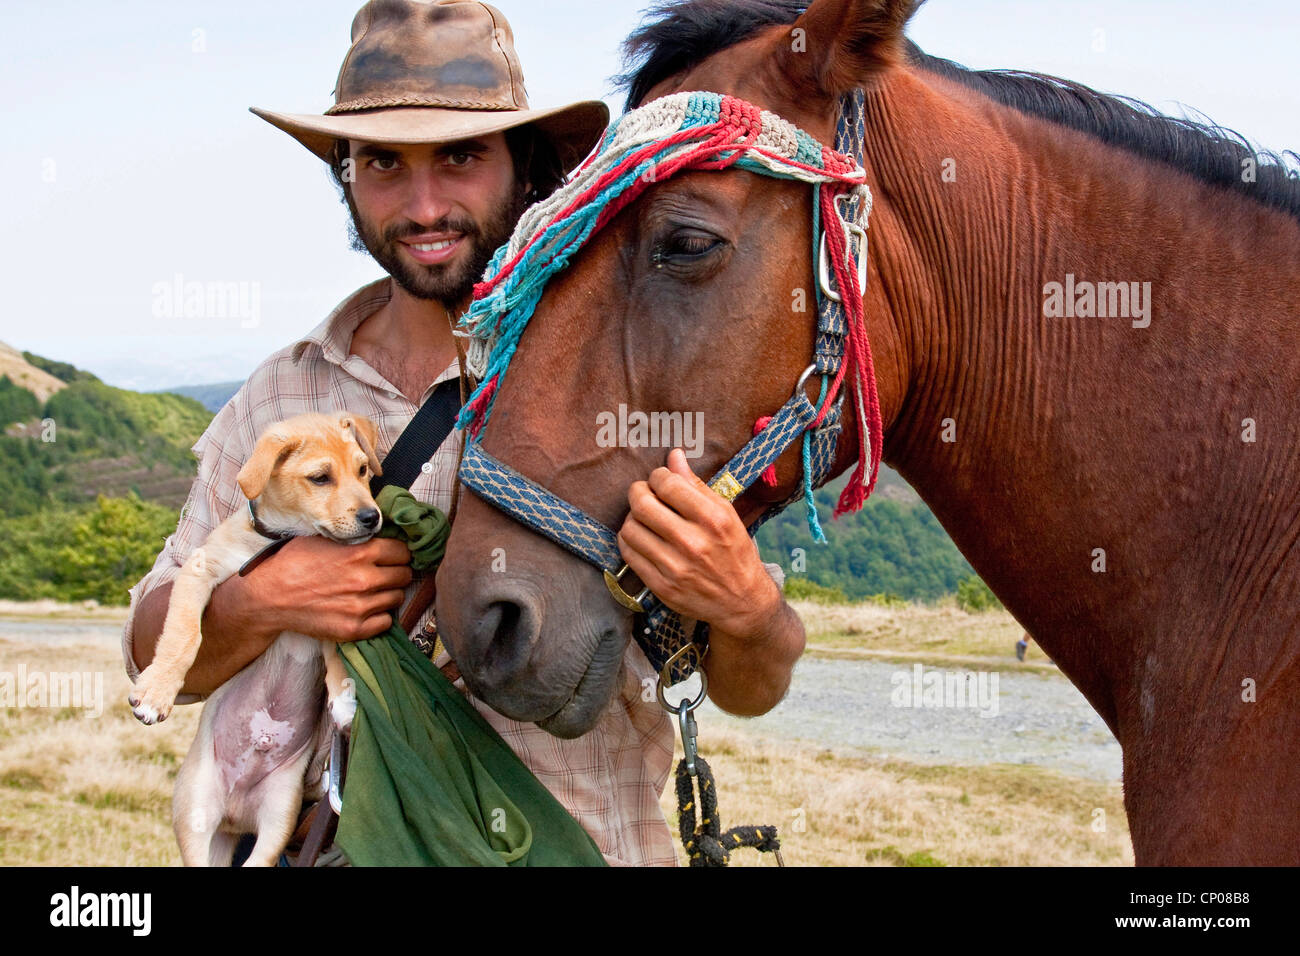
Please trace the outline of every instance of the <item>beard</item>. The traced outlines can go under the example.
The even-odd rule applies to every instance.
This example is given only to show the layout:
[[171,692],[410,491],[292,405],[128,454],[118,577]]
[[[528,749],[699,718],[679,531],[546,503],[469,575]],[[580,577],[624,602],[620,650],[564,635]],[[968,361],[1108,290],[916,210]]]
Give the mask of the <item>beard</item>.
[[[415,298],[438,301],[450,308],[470,295],[498,247],[508,241],[516,223],[528,205],[524,188],[518,183],[498,206],[498,212],[489,220],[481,223],[468,216],[445,216],[433,223],[419,223],[409,220],[390,226],[381,232],[359,214],[349,188],[344,191],[351,218],[349,225],[350,244],[355,251],[369,253],[403,290]],[[398,240],[429,232],[460,232],[469,244],[469,255],[459,263],[425,265],[408,263],[399,256]]]

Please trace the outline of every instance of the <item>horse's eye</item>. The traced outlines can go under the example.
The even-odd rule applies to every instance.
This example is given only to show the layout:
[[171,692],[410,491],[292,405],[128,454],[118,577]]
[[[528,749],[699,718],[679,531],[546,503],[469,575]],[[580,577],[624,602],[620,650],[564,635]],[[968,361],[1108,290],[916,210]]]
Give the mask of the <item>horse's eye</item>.
[[710,234],[692,230],[673,233],[656,250],[653,256],[657,265],[667,261],[682,261],[703,258],[723,245],[723,240]]

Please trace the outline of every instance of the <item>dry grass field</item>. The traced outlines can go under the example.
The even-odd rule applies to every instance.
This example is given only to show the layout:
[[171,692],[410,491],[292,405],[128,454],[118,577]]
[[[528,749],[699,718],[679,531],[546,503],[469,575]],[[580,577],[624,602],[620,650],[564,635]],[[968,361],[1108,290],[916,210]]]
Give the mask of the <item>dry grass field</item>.
[[[787,865],[1132,865],[1120,785],[1081,779],[1030,766],[931,766],[852,755],[720,727],[702,727],[701,748],[717,775],[722,824],[771,823],[780,827]],[[198,708],[182,707],[160,726],[139,726],[124,704],[129,687],[115,645],[106,640],[56,646],[0,639],[0,670],[102,672],[104,714],[88,719],[80,708],[0,708],[0,865],[175,865],[179,863],[168,812],[173,778],[197,725]],[[1006,614],[967,615],[955,609],[832,608],[801,605],[813,644],[829,653],[888,655],[909,659],[917,652],[945,659],[1006,657],[1020,631]],[[737,865],[775,865],[750,849],[735,853]],[[671,780],[662,805],[675,832],[676,809]],[[4,608],[8,615],[35,616],[30,609]]]
[[982,669],[1050,672],[1056,670],[1036,644],[1031,644],[1024,664],[1014,658],[1014,646],[1025,631],[1006,611],[969,613],[960,609],[953,598],[935,605],[912,605],[902,608],[866,604],[828,605],[805,601],[791,602],[806,626],[809,653],[826,657],[875,658],[910,663],[916,661],[934,665],[957,665],[978,662]]
[[[759,739],[733,730],[703,727],[699,745],[716,778],[722,828],[743,824],[776,824],[787,866],[1043,866],[1133,865],[1133,857],[1119,784],[1070,777],[1037,767],[1009,765],[975,767],[933,766],[852,756]],[[743,848],[732,855],[734,865],[775,866],[769,855]],[[676,801],[671,778],[661,805],[676,835]],[[1104,829],[1093,828],[1096,820],[1104,820]]]
[[0,709],[0,865],[179,865],[180,858],[170,826],[170,802],[174,775],[196,730],[199,711],[194,707],[179,708],[164,724],[146,728],[133,718],[125,702],[130,687],[117,650],[103,644],[47,647],[0,640],[0,671],[14,672],[21,661],[28,671],[103,673],[103,715],[88,718],[83,708]]

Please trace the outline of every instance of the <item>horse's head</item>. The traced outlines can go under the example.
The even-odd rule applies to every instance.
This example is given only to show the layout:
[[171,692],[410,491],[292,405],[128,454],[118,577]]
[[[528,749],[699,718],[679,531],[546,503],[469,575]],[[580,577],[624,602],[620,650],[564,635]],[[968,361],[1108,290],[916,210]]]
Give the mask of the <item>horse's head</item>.
[[[707,480],[751,438],[758,418],[771,415],[788,400],[813,354],[817,320],[813,250],[813,189],[805,182],[730,169],[684,172],[650,185],[616,213],[549,282],[498,389],[481,449],[615,531],[625,519],[628,487],[664,463],[670,447],[683,447],[695,472]],[[612,599],[598,570],[469,492],[463,494],[438,581],[439,628],[472,691],[501,712],[568,738],[589,730],[612,698],[633,617]],[[897,61],[912,0],[817,0],[797,19],[795,5],[767,0],[743,5],[755,13],[745,38],[726,47],[709,17],[726,3],[685,4],[631,42],[647,63],[631,86],[632,106],[687,89],[725,93],[780,115],[824,144],[834,145],[838,98],[890,69]],[[758,483],[734,502],[746,523],[797,491],[802,471],[797,442],[776,461],[777,485]],[[882,401],[893,388],[891,367],[897,347],[883,297],[868,287],[865,312],[881,373]],[[844,427],[833,472],[841,471],[858,456],[855,402],[843,402]]]

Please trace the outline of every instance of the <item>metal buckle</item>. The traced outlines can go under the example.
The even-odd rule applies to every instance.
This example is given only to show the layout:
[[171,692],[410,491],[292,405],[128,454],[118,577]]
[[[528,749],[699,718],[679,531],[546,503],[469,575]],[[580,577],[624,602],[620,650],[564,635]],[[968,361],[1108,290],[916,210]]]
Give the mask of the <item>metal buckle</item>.
[[670,676],[673,665],[686,653],[695,652],[699,658],[693,671],[700,675],[701,687],[697,696],[690,704],[690,711],[698,708],[707,695],[708,687],[707,675],[702,667],[703,659],[693,641],[684,645],[666,661],[660,671],[658,681],[657,690],[659,702],[664,709],[671,713],[677,713],[677,707],[670,705],[666,699],[664,691],[668,686],[673,686],[670,680]]
[[[863,216],[869,215],[869,195],[863,185],[846,192],[837,194],[834,199],[834,205],[838,216],[845,230],[846,247],[845,252],[846,261],[852,260],[856,263],[858,278],[858,291],[860,295],[865,291],[867,280],[867,261],[868,239],[866,230],[855,221],[850,221],[846,210],[841,209],[841,203],[847,204],[858,199],[864,204]],[[818,278],[820,289],[827,298],[837,303],[843,301],[840,292],[833,287],[830,262],[826,241],[826,231],[823,225],[819,239]],[[858,240],[858,255],[854,254],[854,238]]]
[[[858,289],[860,295],[865,290],[867,279],[867,250],[868,240],[866,230],[854,223],[844,222],[846,240],[846,260],[856,261],[859,284]],[[821,235],[818,268],[818,279],[822,294],[831,300],[838,303],[842,301],[842,296],[833,286],[830,263],[826,241],[827,232],[823,229]],[[861,252],[859,256],[854,256],[853,243],[855,237],[859,240]]]
[[612,574],[607,570],[602,571],[603,577],[608,590],[618,603],[629,610],[635,612],[644,612],[643,602],[650,593],[649,588],[644,588],[634,597],[623,590],[620,583],[621,579],[629,571],[629,566],[625,562],[616,573]]
[[342,736],[338,729],[334,727],[331,741],[331,745],[328,769],[328,799],[331,807],[336,815],[341,815],[342,805],[341,792],[341,766],[343,761],[342,744]]
[[797,381],[791,397],[797,397],[803,390],[805,384],[809,377],[816,371],[817,366],[815,363],[808,366],[801,374]]
[[734,501],[745,489],[729,471],[724,471],[723,473],[715,477],[709,485],[710,489],[728,501]]

